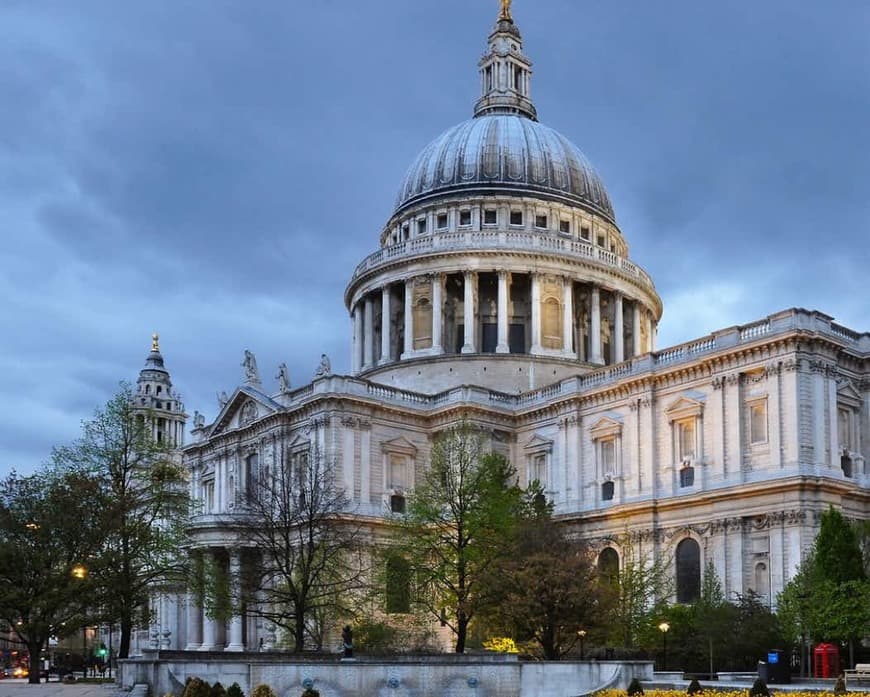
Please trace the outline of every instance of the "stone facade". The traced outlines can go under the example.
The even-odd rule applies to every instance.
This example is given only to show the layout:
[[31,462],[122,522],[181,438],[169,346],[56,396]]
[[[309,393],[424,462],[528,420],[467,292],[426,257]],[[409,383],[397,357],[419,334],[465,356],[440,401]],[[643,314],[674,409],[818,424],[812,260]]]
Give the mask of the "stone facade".
[[[529,95],[531,72],[516,25],[502,14],[489,38],[489,50],[481,62],[481,95],[472,120],[434,140],[408,172],[393,214],[380,235],[380,248],[356,267],[345,294],[352,332],[351,375],[333,375],[325,358],[313,381],[292,391],[281,377],[274,391],[264,387],[247,351],[243,384],[221,401],[221,412],[211,425],[197,417],[183,456],[200,512],[193,525],[194,553],[212,557],[235,577],[249,556],[229,524],[248,485],[313,450],[336,465],[336,482],[352,501],[351,511],[378,533],[381,522],[395,515],[427,464],[433,436],[460,419],[469,419],[488,432],[493,449],[510,458],[522,482],[542,481],[560,522],[613,563],[629,554],[667,558],[677,580],[674,600],[689,600],[698,589],[705,562],[712,561],[728,595],[752,590],[772,605],[813,542],[821,512],[833,504],[854,520],[870,518],[870,477],[865,464],[870,436],[870,334],[853,332],[820,312],[792,309],[659,351],[654,338],[663,307],[650,277],[628,257],[628,247],[599,178],[574,146],[539,123]],[[206,651],[269,648],[276,643],[275,630],[251,615],[220,622],[209,618],[189,595],[161,600],[160,631],[170,648]]]

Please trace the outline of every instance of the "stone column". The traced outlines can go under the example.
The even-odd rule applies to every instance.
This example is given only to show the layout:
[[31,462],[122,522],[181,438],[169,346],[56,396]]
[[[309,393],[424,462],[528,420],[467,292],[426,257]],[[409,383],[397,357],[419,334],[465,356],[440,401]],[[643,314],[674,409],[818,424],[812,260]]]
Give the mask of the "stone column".
[[364,311],[363,350],[363,369],[367,369],[373,367],[373,339],[374,335],[373,328],[373,301],[370,294],[365,298]]
[[614,311],[614,362],[617,363],[624,361],[624,325],[623,298],[620,293],[614,293],[615,306]]
[[[202,616],[202,641],[198,648],[199,651],[212,651],[216,649],[217,625],[217,619],[208,617],[203,611]],[[213,555],[213,550],[207,550],[203,553]]]
[[461,351],[463,353],[476,353],[475,340],[475,319],[474,296],[475,287],[477,280],[477,274],[471,271],[464,271],[464,342]]
[[497,318],[498,340],[496,349],[496,353],[509,353],[510,350],[508,340],[508,271],[498,271],[498,299]]
[[600,290],[597,286],[593,286],[591,293],[590,334],[590,349],[589,362],[600,365],[604,364],[604,360],[602,356],[601,317],[600,294]]
[[183,650],[190,651],[198,650],[202,642],[202,628],[203,616],[202,607],[198,604],[196,594],[190,591],[187,594],[187,603],[186,607],[187,617],[187,642]]
[[404,325],[404,351],[402,355],[402,359],[411,357],[414,345],[413,340],[413,303],[414,281],[413,277],[405,280],[405,302]]
[[541,340],[541,303],[540,280],[539,274],[533,272],[531,275],[531,326],[531,353],[534,354],[540,353],[542,349]]
[[636,357],[642,354],[641,333],[641,316],[640,305],[636,300],[633,304],[633,356]]
[[562,351],[565,356],[572,357],[576,357],[573,345],[574,328],[573,315],[573,280],[566,276],[563,280],[563,347]]
[[353,309],[353,342],[352,365],[352,371],[355,375],[360,372],[362,367],[362,346],[363,324],[363,316],[361,307],[358,303]]
[[[235,548],[230,550],[229,563],[229,581],[231,589],[230,594],[232,599],[237,602],[241,591],[241,555],[239,549]],[[242,627],[243,617],[234,612],[230,620],[229,637],[229,642],[224,651],[239,652],[244,650],[242,639],[243,634]]]
[[385,284],[382,289],[382,320],[381,343],[381,353],[380,364],[391,363],[391,303],[390,284]]
[[443,274],[435,273],[432,278],[432,353],[437,354],[443,353],[442,341],[443,309]]

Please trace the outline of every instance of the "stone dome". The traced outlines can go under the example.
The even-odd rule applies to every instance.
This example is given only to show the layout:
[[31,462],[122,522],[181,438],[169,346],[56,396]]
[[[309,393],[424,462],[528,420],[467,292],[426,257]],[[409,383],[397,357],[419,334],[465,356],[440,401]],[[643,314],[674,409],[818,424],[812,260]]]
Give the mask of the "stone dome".
[[399,191],[396,203],[396,214],[407,206],[433,196],[473,190],[480,191],[531,193],[578,205],[615,223],[615,216],[609,197],[599,176],[580,150],[557,131],[519,113],[484,113],[449,129],[424,148],[409,169]]

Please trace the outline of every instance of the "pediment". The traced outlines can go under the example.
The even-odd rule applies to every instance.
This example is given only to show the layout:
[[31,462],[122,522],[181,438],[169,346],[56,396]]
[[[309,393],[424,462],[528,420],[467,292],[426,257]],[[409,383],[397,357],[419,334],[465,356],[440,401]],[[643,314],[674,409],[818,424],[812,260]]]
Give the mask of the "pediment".
[[544,437],[539,434],[534,434],[524,446],[524,450],[529,451],[542,451],[551,452],[553,448],[553,441]]
[[262,418],[278,411],[278,405],[267,397],[248,387],[243,387],[237,389],[224,406],[210,431],[209,436],[213,436],[225,432],[246,427]]
[[597,440],[620,435],[623,427],[623,420],[620,415],[613,413],[609,413],[602,416],[591,425],[591,435],[593,440]]
[[381,443],[383,452],[397,453],[409,455],[415,455],[417,451],[417,447],[411,442],[403,436]]
[[296,435],[286,446],[289,451],[293,451],[308,450],[310,447],[310,440],[304,437],[301,433],[297,433]]
[[837,400],[851,406],[859,407],[863,401],[862,396],[855,388],[851,381],[847,380],[838,386],[837,395]]
[[683,418],[697,417],[702,414],[705,402],[706,396],[700,393],[694,392],[688,392],[683,394],[673,401],[665,410],[665,412],[670,421]]

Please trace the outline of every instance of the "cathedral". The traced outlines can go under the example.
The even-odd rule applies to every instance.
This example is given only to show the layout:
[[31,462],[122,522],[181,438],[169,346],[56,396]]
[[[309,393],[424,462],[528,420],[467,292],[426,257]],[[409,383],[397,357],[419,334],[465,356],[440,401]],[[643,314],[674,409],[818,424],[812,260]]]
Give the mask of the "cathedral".
[[[351,374],[334,374],[325,355],[311,383],[291,389],[283,368],[276,384],[263,384],[253,353],[245,352],[241,382],[232,394],[222,394],[218,416],[209,424],[197,413],[184,445],[185,410],[176,398],[156,340],[139,381],[137,398],[161,417],[160,435],[178,442],[197,510],[191,529],[194,549],[221,564],[236,578],[247,557],[228,521],[250,482],[315,450],[335,464],[336,483],[352,502],[350,511],[373,528],[404,512],[405,500],[427,463],[434,435],[465,418],[485,431],[493,449],[511,460],[523,485],[538,479],[555,507],[554,514],[574,536],[591,544],[601,566],[618,567],[628,556],[665,559],[672,566],[675,603],[696,598],[707,561],[712,563],[729,598],[752,590],[771,606],[811,547],[822,511],[832,504],[853,520],[870,518],[870,483],[864,457],[870,438],[870,334],[849,330],[821,312],[792,308],[668,348],[656,347],[656,330],[664,309],[652,279],[629,254],[629,235],[621,229],[604,184],[582,152],[563,135],[541,123],[531,94],[532,66],[508,2],[504,2],[479,65],[480,91],[471,118],[445,131],[422,149],[399,184],[394,208],[367,256],[352,270],[344,297],[350,320]],[[192,593],[159,597],[151,640],[168,649],[241,651],[274,646],[281,638],[252,614],[218,621],[202,610]]]

